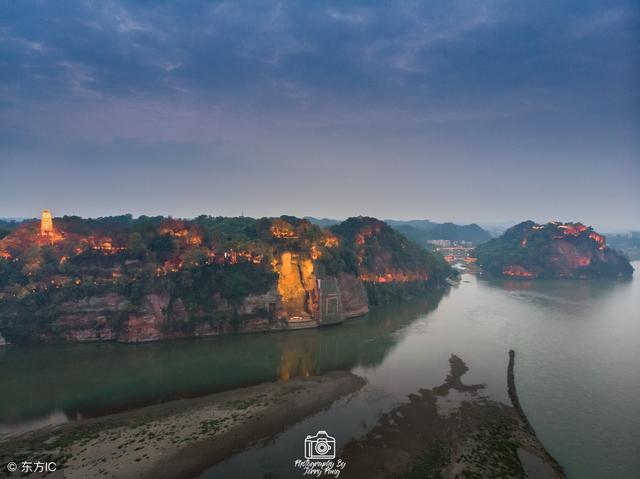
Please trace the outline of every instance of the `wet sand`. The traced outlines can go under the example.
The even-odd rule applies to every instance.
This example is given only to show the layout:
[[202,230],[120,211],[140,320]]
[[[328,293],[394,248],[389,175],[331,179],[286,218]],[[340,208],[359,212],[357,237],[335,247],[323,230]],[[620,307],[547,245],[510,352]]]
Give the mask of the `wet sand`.
[[[538,441],[521,409],[493,401],[483,395],[484,384],[466,385],[461,378],[469,369],[459,357],[452,355],[450,359],[450,371],[442,384],[432,389],[422,389],[410,395],[407,402],[382,415],[376,426],[361,439],[349,441],[339,454],[347,463],[346,478],[443,478],[546,478],[553,479],[566,478],[561,468]],[[510,373],[514,395],[513,368],[511,364]]]
[[191,478],[209,466],[244,448],[265,440],[286,429],[292,424],[329,406],[336,400],[360,389],[365,383],[365,379],[346,372],[336,372],[321,376],[264,384],[191,399],[178,400],[100,418],[85,420],[39,430],[0,443],[0,464],[25,460],[52,460],[64,469],[64,478],[104,477],[109,478]]

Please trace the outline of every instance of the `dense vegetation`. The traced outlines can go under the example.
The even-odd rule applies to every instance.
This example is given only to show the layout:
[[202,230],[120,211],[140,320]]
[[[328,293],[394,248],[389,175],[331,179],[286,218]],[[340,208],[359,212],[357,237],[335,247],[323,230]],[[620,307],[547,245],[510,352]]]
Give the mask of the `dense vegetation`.
[[331,231],[340,239],[341,247],[338,251],[338,262],[342,269],[364,279],[371,305],[388,303],[400,299],[410,297],[426,289],[441,286],[453,272],[449,266],[439,254],[428,252],[380,220],[367,217],[348,218],[338,225],[331,227]]
[[256,219],[243,217],[233,218],[200,216],[190,221],[161,217],[121,215],[113,217],[90,219],[68,216],[54,219],[55,233],[50,237],[41,237],[39,221],[28,221],[12,226],[0,241],[0,323],[14,321],[19,317],[30,317],[34,326],[52,321],[57,306],[65,302],[113,294],[120,298],[119,313],[124,316],[141,308],[147,296],[153,293],[169,296],[169,311],[177,299],[192,321],[210,320],[220,301],[235,311],[249,295],[266,293],[275,286],[277,277],[274,266],[285,251],[315,259],[318,274],[336,275],[344,272],[364,280],[373,305],[412,295],[415,291],[441,285],[451,271],[442,258],[419,247],[381,221],[370,218],[352,218],[329,229],[322,229],[306,220],[288,216]]
[[500,237],[476,247],[474,254],[483,270],[490,275],[535,278],[583,278],[606,277],[628,277],[632,275],[633,269],[624,255],[606,246],[605,238],[581,223],[549,223],[540,226],[532,221],[526,221],[509,229]]
[[295,239],[275,241],[270,230],[274,222],[283,220],[201,216],[191,221],[175,220],[171,218],[123,215],[115,217],[88,219],[66,216],[55,221],[55,229],[64,232],[63,238],[53,244],[38,242],[38,222],[26,223],[15,229],[0,246],[12,259],[0,259],[0,291],[6,295],[4,299],[22,298],[34,292],[61,295],[60,289],[83,290],[82,286],[90,284],[105,292],[114,291],[124,295],[134,304],[143,296],[158,289],[168,290],[184,298],[204,299],[203,291],[218,292],[235,304],[249,294],[262,292],[274,279],[271,263],[280,250],[307,250],[324,234],[321,229],[301,220],[289,217],[287,225],[297,231]]
[[390,267],[397,270],[414,271],[425,271],[437,279],[446,278],[450,272],[450,268],[441,256],[432,253],[426,252],[416,244],[389,226],[385,222],[369,217],[350,218],[339,224],[330,228],[341,240],[341,254],[349,258],[356,258],[361,254],[362,262],[358,264],[354,271],[359,275],[364,273],[381,272]]
[[0,240],[9,235],[14,228],[17,227],[20,222],[15,220],[12,220],[0,219]]

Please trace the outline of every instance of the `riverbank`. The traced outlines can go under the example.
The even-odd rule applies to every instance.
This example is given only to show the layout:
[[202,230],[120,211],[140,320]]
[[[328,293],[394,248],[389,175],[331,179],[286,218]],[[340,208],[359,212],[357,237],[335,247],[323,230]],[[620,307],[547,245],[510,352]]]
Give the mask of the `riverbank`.
[[[540,443],[519,406],[517,399],[513,407],[492,400],[483,394],[485,384],[466,385],[461,378],[469,369],[462,359],[451,354],[449,373],[442,384],[432,389],[421,389],[409,396],[409,402],[402,404],[383,414],[377,424],[361,439],[349,441],[341,452],[341,456],[348,464],[348,477],[412,479],[416,478],[449,479],[464,477],[491,478],[517,478],[562,479],[566,477],[561,468]],[[515,391],[512,360],[509,370],[510,381],[509,389]]]
[[191,399],[182,399],[109,416],[70,423],[37,431],[0,443],[0,463],[42,460],[55,461],[68,478],[102,477],[123,479],[132,478],[190,478],[208,466],[251,444],[273,436],[298,421],[327,407],[336,400],[360,389],[365,383],[365,379],[346,372],[335,372],[321,376],[294,379],[290,381],[267,383]]

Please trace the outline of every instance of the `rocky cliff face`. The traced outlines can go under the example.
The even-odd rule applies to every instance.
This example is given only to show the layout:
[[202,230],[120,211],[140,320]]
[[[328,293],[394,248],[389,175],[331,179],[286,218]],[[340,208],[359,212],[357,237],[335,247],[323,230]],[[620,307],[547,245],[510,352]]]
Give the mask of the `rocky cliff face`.
[[[51,306],[46,313],[54,320],[48,322],[36,321],[29,330],[21,331],[26,335],[12,334],[16,342],[59,342],[113,341],[132,343],[227,334],[258,332],[289,329],[302,319],[319,320],[320,298],[313,261],[283,253],[277,281],[267,293],[249,295],[235,308],[219,294],[212,293],[214,310],[188,311],[181,298],[171,298],[168,293],[152,293],[144,296],[139,304],[132,305],[125,296],[114,293],[92,296],[73,301],[67,301]],[[337,285],[336,292],[344,306],[344,319],[368,313],[367,295],[362,282],[352,275],[342,273],[333,282]],[[20,318],[29,312],[15,311],[15,319]],[[9,334],[14,333],[14,327],[8,327]]]
[[312,318],[317,315],[318,307],[318,302],[316,282],[317,278],[313,260],[302,253],[294,253],[287,251],[282,253],[276,261],[275,268],[278,274],[277,288],[281,301],[278,313],[280,317],[292,318],[296,317],[307,318]]
[[608,247],[604,236],[600,235],[591,228],[579,223],[566,223],[552,222],[542,225],[527,220],[507,230],[504,235],[477,247],[475,253],[483,270],[492,275],[519,278],[569,278],[586,279],[600,277],[612,277],[621,278],[630,277],[633,273],[633,269],[624,255]]
[[236,332],[254,332],[285,329],[286,323],[264,314],[266,304],[277,301],[277,294],[275,289],[263,295],[248,296],[235,313],[225,302],[220,302],[219,317],[206,319],[192,319],[180,299],[171,302],[168,294],[148,294],[139,305],[132,307],[124,297],[116,294],[97,296],[60,304],[52,312],[56,319],[46,326],[33,330],[30,340],[38,342],[52,342],[59,341],[74,342],[97,341],[116,341],[128,343],[156,341],[160,340],[228,334]]
[[70,301],[60,304],[54,314],[55,319],[52,323],[50,328],[43,329],[37,332],[39,340],[50,341],[58,339],[71,342],[94,341],[107,341],[116,339],[118,335],[118,314],[125,306],[121,297],[115,294],[109,294],[102,296],[87,297],[77,301]]
[[338,282],[342,295],[342,304],[345,317],[348,318],[360,316],[369,312],[369,304],[366,290],[364,287],[363,283],[354,276],[344,273],[340,273],[338,276]]

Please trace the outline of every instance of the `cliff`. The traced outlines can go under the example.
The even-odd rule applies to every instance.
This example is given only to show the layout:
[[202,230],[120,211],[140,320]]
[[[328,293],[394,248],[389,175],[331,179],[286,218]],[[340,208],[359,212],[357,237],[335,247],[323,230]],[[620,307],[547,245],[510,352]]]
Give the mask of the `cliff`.
[[[370,218],[352,218],[330,230],[317,227],[307,221],[292,217],[254,219],[201,217],[191,220],[123,216],[86,221],[76,217],[56,218],[45,236],[36,221],[28,221],[15,228],[0,241],[0,333],[10,342],[107,341],[135,342],[221,334],[314,327],[341,322],[346,318],[366,314],[370,303],[384,302],[393,297],[407,297],[422,289],[442,285],[448,270],[441,260],[418,247],[380,221]],[[394,287],[392,295],[377,292],[383,286],[388,289]]]
[[491,275],[498,276],[522,278],[567,278],[586,279],[602,277],[624,278],[631,277],[633,269],[628,260],[624,255],[608,247],[604,236],[597,233],[592,228],[579,223],[569,223],[551,222],[544,225],[537,224],[532,221],[526,221],[507,230],[502,236],[477,247],[474,253],[483,271]]
[[[331,230],[340,240],[341,248],[339,252],[338,267],[356,277],[364,283],[370,304],[383,304],[398,300],[410,298],[430,289],[445,287],[446,280],[452,273],[451,269],[441,256],[428,251],[414,243],[382,221],[367,217],[348,218],[339,225],[332,226]],[[328,269],[336,269],[335,265],[330,265]],[[327,260],[335,259],[327,255]]]

